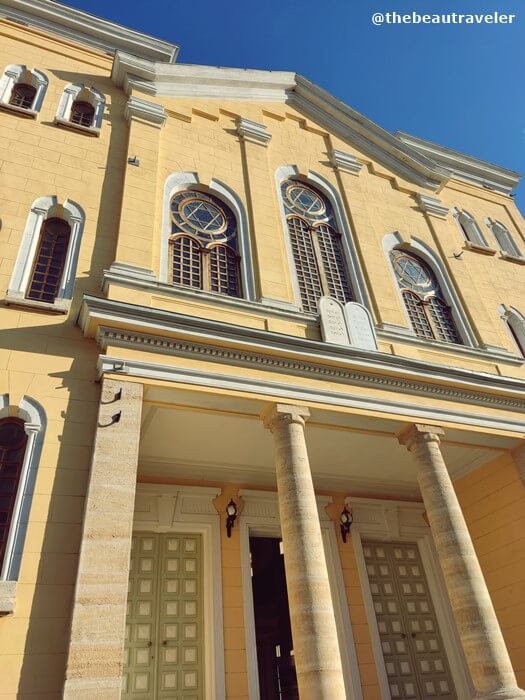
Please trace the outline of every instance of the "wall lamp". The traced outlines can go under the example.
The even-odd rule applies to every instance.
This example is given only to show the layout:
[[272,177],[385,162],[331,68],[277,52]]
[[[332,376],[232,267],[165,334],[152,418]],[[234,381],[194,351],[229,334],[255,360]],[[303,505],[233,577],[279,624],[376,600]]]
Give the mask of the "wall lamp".
[[227,516],[226,523],[227,535],[230,539],[232,530],[235,521],[237,517],[237,507],[232,498],[226,508],[226,512]]
[[341,535],[344,543],[346,543],[347,539],[353,520],[352,514],[345,505],[343,510],[340,516],[340,521]]

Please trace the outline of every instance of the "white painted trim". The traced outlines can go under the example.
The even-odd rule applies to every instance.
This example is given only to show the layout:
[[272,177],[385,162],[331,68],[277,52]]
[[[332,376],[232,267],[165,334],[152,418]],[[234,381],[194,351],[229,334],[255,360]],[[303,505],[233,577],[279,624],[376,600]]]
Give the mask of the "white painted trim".
[[461,235],[462,240],[477,246],[488,248],[488,244],[484,237],[480,228],[474,217],[468,211],[457,208],[453,208],[452,211],[453,216]]
[[[71,229],[70,237],[63,274],[57,296],[52,306],[61,311],[67,310],[63,304],[72,299],[82,233],[85,220],[85,214],[79,205],[72,201],[67,200],[61,205],[55,195],[38,198],[33,204],[30,210],[22,238],[19,251],[13,271],[6,297],[7,302],[16,303],[20,300],[24,300],[30,280],[43,224],[46,219],[56,215],[68,223]],[[29,306],[32,300],[27,300]]]
[[267,126],[242,117],[237,120],[237,133],[241,139],[266,147],[269,143],[272,137]]
[[135,96],[130,96],[126,104],[125,111],[125,117],[128,122],[133,118],[138,118],[157,126],[162,127],[167,119],[167,115],[164,106]]
[[255,300],[250,240],[248,220],[244,205],[234,190],[224,183],[212,178],[206,188],[200,181],[196,172],[178,172],[172,174],[168,177],[164,186],[160,260],[160,281],[167,284],[169,277],[168,269],[169,261],[169,239],[171,235],[171,225],[170,206],[172,198],[176,193],[186,189],[196,189],[204,192],[208,190],[212,194],[223,201],[232,211],[236,217],[238,230],[238,246],[241,259],[241,277],[243,297],[248,300]]
[[283,233],[289,268],[291,274],[295,303],[301,309],[301,298],[296,269],[282,195],[281,188],[283,181],[290,179],[296,180],[306,184],[310,183],[326,197],[332,206],[339,231],[342,235],[342,242],[346,267],[349,274],[352,290],[355,296],[355,301],[369,308],[368,296],[365,283],[358,262],[357,252],[355,247],[353,231],[347,221],[338,191],[330,182],[320,175],[310,170],[306,175],[301,175],[296,165],[285,165],[279,167],[275,173],[275,180]]
[[452,311],[453,318],[460,336],[465,344],[474,348],[477,344],[475,336],[465,315],[451,280],[441,260],[431,248],[424,242],[412,236],[408,243],[401,233],[397,231],[386,234],[383,239],[383,248],[392,277],[394,286],[407,320],[408,328],[412,329],[412,325],[403,299],[400,290],[392,263],[390,259],[390,253],[394,248],[399,247],[408,252],[413,252],[424,260],[430,267],[436,276],[441,290]]
[[0,80],[0,105],[4,106],[10,109],[14,107],[9,102],[14,86],[20,82],[28,83],[37,89],[30,109],[19,108],[13,108],[20,113],[36,114],[40,111],[48,85],[48,79],[46,75],[37,69],[29,69],[24,65],[19,64],[15,65],[8,65],[4,70]]
[[419,204],[419,208],[426,213],[434,215],[444,219],[448,215],[449,209],[437,198],[421,193],[416,193],[416,200]]
[[0,16],[47,31],[63,39],[67,39],[83,45],[87,45],[100,51],[115,53],[118,49],[128,51],[137,56],[154,61],[175,62],[179,49],[177,45],[140,32],[52,0],[2,0],[0,7]]
[[[501,304],[498,309],[508,335],[511,339],[512,344],[517,350],[521,358],[525,357],[525,316],[519,311],[513,307],[512,307]],[[511,327],[518,339],[519,345],[517,343],[510,329]]]
[[[226,700],[224,656],[221,547],[220,526],[220,518],[213,505],[213,499],[220,494],[220,488],[200,487],[137,483],[136,501],[133,530],[160,533],[176,532],[197,533],[203,537],[204,652],[205,700]],[[150,499],[150,511],[141,515],[140,509],[141,499]]]
[[[0,581],[17,581],[21,562],[38,467],[42,448],[46,425],[46,419],[44,410],[38,402],[24,395],[17,408],[16,416],[24,421],[24,430],[28,436],[18,488],[10,525],[3,565],[0,574]],[[9,417],[9,395],[0,396],[0,419]]]
[[[522,417],[516,420],[487,414],[483,415],[462,410],[420,405],[405,401],[380,399],[370,396],[353,396],[347,393],[309,388],[281,382],[242,377],[233,370],[227,375],[222,366],[218,372],[202,371],[127,359],[100,355],[97,365],[99,377],[106,373],[175,382],[186,385],[220,388],[225,390],[254,393],[264,400],[279,398],[288,401],[314,402],[322,405],[378,411],[404,419],[418,419],[432,422],[444,421],[460,425],[476,426],[492,430],[502,430],[516,433],[516,437],[521,437],[525,429],[525,423]],[[485,405],[481,397],[477,405]]]
[[[238,494],[243,500],[244,506],[239,518],[242,578],[243,584],[243,605],[245,625],[246,650],[248,674],[248,700],[260,700],[259,688],[253,599],[250,566],[250,555],[249,540],[250,536],[280,537],[278,493],[243,489]],[[347,700],[363,700],[358,665],[339,556],[333,524],[326,514],[324,509],[331,501],[331,497],[317,496],[317,502],[333,605],[334,609]]]
[[[79,126],[82,131],[99,133],[102,125],[102,121],[105,105],[105,96],[95,88],[79,84],[69,84],[64,89],[60,99],[55,119],[57,123],[63,124],[75,129]],[[71,121],[71,111],[73,104],[77,99],[86,102],[92,105],[95,111],[92,124],[88,127],[76,124]]]
[[420,503],[347,497],[345,501],[354,516],[351,532],[371,638],[382,700],[391,699],[379,634],[363,551],[362,539],[393,541],[415,542],[418,546],[437,619],[458,698],[471,698],[475,693],[455,625],[443,578],[434,548],[430,530],[423,520],[424,506]]
[[521,253],[510,232],[506,226],[500,222],[489,218],[486,218],[486,225],[491,231],[498,245],[503,257],[508,256],[519,259],[523,258],[522,253]]

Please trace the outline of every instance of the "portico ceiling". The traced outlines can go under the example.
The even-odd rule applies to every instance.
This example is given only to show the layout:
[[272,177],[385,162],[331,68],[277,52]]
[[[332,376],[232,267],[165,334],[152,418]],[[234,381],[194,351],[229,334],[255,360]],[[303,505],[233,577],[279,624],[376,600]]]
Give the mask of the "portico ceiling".
[[[151,388],[147,390],[143,414],[139,462],[139,476],[143,479],[161,479],[174,483],[178,480],[215,483],[234,482],[244,486],[275,487],[273,438],[258,416],[265,405],[257,399],[237,398],[178,389]],[[406,424],[401,420],[364,415],[339,413],[313,408],[305,432],[312,473],[316,489],[320,491],[339,490],[364,495],[418,496],[414,467],[405,448],[398,444],[397,435]],[[442,444],[443,454],[452,477],[456,479],[518,444],[514,438],[452,428],[448,428]]]

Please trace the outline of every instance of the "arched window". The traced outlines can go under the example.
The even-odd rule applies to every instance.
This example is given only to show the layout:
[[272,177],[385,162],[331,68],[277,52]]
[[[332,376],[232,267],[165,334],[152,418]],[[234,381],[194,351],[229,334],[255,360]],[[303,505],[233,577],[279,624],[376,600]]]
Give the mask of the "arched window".
[[473,217],[467,211],[456,210],[455,215],[456,220],[466,241],[478,246],[487,247],[487,243],[481,231],[479,226]]
[[65,88],[60,100],[55,122],[62,126],[71,127],[75,128],[80,127],[80,130],[88,132],[93,135],[98,135],[102,124],[102,120],[105,104],[105,99],[103,95],[93,87],[88,87],[84,85],[72,84]]
[[488,219],[488,224],[493,233],[495,238],[502,253],[518,258],[522,257],[521,251],[520,251],[506,226],[499,222]]
[[500,306],[501,317],[507,328],[521,356],[525,358],[525,316],[515,309],[511,307],[507,307],[504,305]]
[[445,341],[452,343],[462,344],[462,340],[456,327],[451,309],[446,302],[435,275],[428,264],[411,252],[397,249],[390,250],[390,256],[396,277],[409,318],[414,331],[417,336]]
[[223,202],[210,194],[194,190],[186,190],[176,194],[172,199],[170,207],[171,219],[171,235],[169,241],[169,282],[176,284],[239,298],[242,294],[240,278],[240,257],[238,251],[237,222],[234,214]]
[[0,104],[7,108],[14,108],[14,111],[23,112],[28,116],[35,117],[41,106],[48,83],[47,77],[42,73],[35,69],[30,70],[24,65],[12,65],[7,66],[0,78]]
[[0,421],[0,571],[2,570],[7,547],[8,536],[17,498],[18,489],[22,472],[26,447],[28,438],[24,428],[24,422],[17,418],[6,418]]
[[64,269],[68,248],[71,230],[70,226],[66,221],[56,218],[46,219],[43,224],[34,265],[26,296],[29,299],[53,303],[58,295]]
[[281,186],[281,191],[303,310],[312,313],[318,313],[317,304],[320,296],[330,296],[344,303],[354,299],[344,255],[341,238],[331,204],[326,197],[310,185],[297,180],[285,180]]
[[67,312],[73,295],[76,271],[85,216],[81,208],[69,199],[60,204],[56,196],[44,196],[34,202],[29,213],[5,300],[9,304],[28,305],[41,308],[44,303],[46,309],[63,313]]

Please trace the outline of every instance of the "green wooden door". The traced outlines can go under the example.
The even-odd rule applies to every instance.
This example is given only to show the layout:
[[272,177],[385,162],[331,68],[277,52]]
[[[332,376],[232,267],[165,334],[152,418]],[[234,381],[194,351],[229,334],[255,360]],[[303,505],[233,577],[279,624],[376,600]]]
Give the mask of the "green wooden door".
[[168,534],[136,533],[133,538],[130,568],[122,700],[204,700],[203,672],[202,537],[196,534]]

